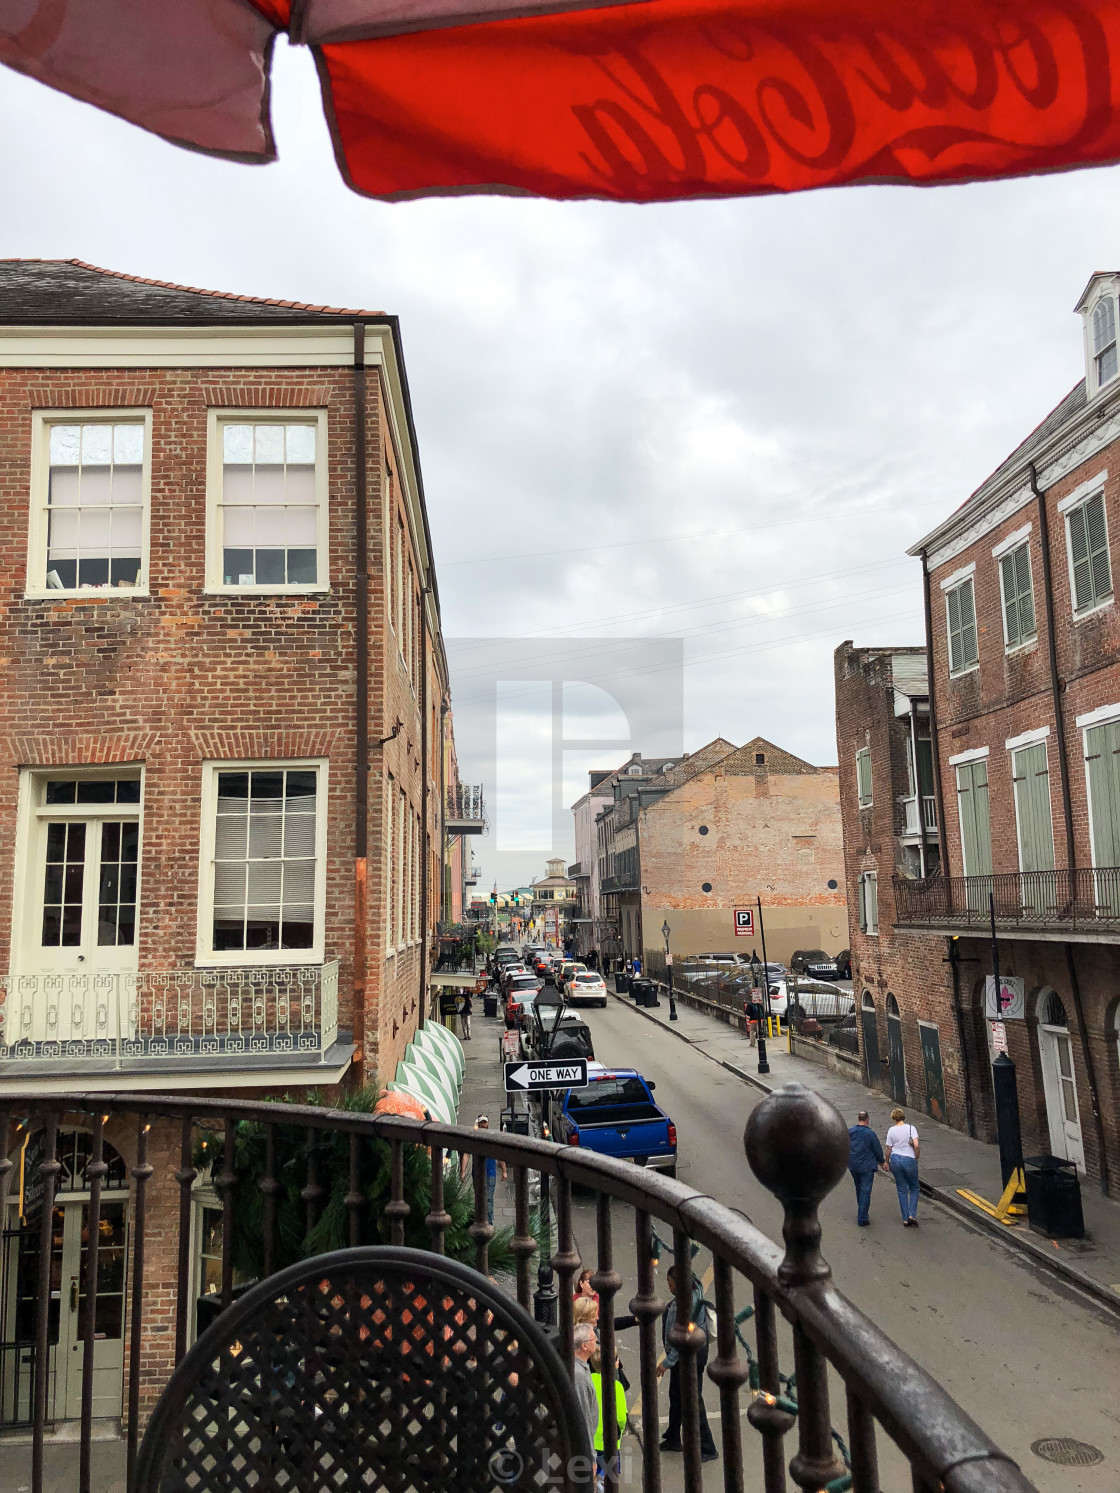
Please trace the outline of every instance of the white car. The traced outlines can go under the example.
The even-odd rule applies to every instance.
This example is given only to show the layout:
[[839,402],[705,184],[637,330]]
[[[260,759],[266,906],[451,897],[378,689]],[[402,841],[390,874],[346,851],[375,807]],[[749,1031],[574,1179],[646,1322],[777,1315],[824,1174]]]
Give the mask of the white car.
[[606,984],[602,976],[599,972],[582,970],[576,972],[563,988],[566,1001],[572,1007],[583,1005],[596,1005],[606,1008],[608,996]]

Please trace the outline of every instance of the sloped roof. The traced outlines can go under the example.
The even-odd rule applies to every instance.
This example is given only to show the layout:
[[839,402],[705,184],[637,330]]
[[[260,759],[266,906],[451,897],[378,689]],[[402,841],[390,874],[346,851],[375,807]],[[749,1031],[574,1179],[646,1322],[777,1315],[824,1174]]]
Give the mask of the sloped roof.
[[764,752],[766,760],[762,766],[767,772],[781,774],[800,774],[828,772],[833,769],[815,766],[759,736],[744,744],[742,748],[719,761],[716,765],[720,772],[736,775],[753,775],[761,766],[754,761],[757,753]]
[[384,313],[239,295],[162,282],[98,267],[79,260],[4,259],[0,261],[0,325],[25,325],[136,324],[165,322],[302,323],[319,320],[385,320]]

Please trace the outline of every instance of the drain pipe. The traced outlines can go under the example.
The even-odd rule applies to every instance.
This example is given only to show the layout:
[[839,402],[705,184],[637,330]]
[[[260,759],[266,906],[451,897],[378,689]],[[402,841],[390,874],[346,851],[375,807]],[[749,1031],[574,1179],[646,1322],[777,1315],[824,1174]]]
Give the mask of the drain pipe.
[[368,896],[369,746],[369,604],[367,403],[365,355],[365,324],[358,322],[353,329],[354,449],[355,471],[355,598],[356,620],[355,647],[356,680],[355,699],[355,879],[352,1024],[355,1046],[354,1071],[358,1087],[364,1082],[366,1022]]
[[430,844],[429,823],[429,747],[428,716],[429,712],[427,599],[431,592],[429,585],[421,588],[420,647],[421,695],[421,794],[422,816],[420,886],[420,921],[421,925],[419,995],[419,1027],[425,1024],[428,994],[429,927],[428,921]]
[[924,547],[920,554],[922,564],[924,617],[926,637],[927,683],[931,740],[931,749],[936,803],[939,827],[939,849],[940,875],[948,877],[948,858],[946,852],[946,821],[940,759],[935,694],[934,660],[930,580],[927,553]]

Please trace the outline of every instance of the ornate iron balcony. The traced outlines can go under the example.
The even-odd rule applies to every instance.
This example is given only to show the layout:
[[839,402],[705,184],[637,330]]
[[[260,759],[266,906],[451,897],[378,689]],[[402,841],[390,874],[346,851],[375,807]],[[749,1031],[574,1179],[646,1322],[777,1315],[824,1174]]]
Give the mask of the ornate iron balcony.
[[488,827],[482,785],[470,785],[458,783],[447,787],[446,804],[446,829],[449,834],[464,834],[481,833]]
[[984,876],[948,877],[937,875],[921,880],[894,879],[897,925],[944,928],[951,931],[989,928],[990,920],[990,896],[994,901],[996,927],[1037,934],[1075,932],[1108,935],[1120,934],[1120,867],[1002,873]]
[[[199,1166],[210,1166],[222,1216],[212,1306],[225,1309],[234,1301],[235,1253],[251,1229],[262,1281],[276,1272],[285,1248],[310,1256],[332,1209],[333,1227],[350,1246],[382,1241],[445,1254],[453,1219],[445,1205],[445,1160],[450,1152],[473,1158],[473,1264],[485,1294],[494,1227],[487,1222],[487,1157],[511,1168],[517,1206],[508,1291],[528,1311],[536,1252],[530,1182],[551,1188],[555,1201],[560,1356],[573,1369],[573,1283],[583,1265],[573,1224],[573,1188],[590,1190],[595,1203],[593,1288],[599,1293],[604,1448],[609,1463],[618,1444],[614,1389],[616,1300],[624,1286],[614,1238],[633,1240],[636,1264],[630,1311],[638,1318],[643,1452],[632,1479],[646,1493],[661,1489],[660,1427],[656,1376],[662,1310],[654,1269],[659,1242],[675,1253],[678,1323],[688,1321],[692,1292],[691,1243],[711,1253],[716,1319],[712,1336],[691,1324],[673,1328],[673,1341],[687,1364],[710,1346],[707,1376],[718,1388],[724,1493],[786,1489],[787,1436],[797,1435],[791,1471],[799,1488],[871,1493],[879,1488],[876,1437],[887,1436],[910,1469],[913,1488],[948,1493],[1033,1493],[1032,1484],[938,1383],[836,1290],[822,1249],[818,1205],[846,1174],[850,1145],[845,1121],[822,1097],[793,1084],[763,1099],[748,1120],[743,1143],[754,1175],[783,1204],[785,1252],[740,1213],[680,1182],[616,1161],[530,1138],[389,1116],[302,1106],[145,1095],[142,1102],[104,1094],[7,1098],[0,1107],[0,1203],[15,1184],[37,1218],[52,1218],[60,1172],[60,1133],[85,1115],[88,1201],[84,1278],[98,1282],[104,1209],[102,1180],[111,1145],[127,1159],[128,1176],[107,1183],[110,1199],[129,1186],[132,1291],[123,1325],[130,1368],[123,1405],[131,1486],[140,1426],[142,1378],[146,1409],[190,1344],[196,1307],[190,1247],[185,1237],[171,1273],[167,1248],[144,1252],[145,1231],[167,1226],[167,1186],[178,1183],[181,1219],[189,1221]],[[371,1365],[355,1341],[327,1375],[313,1353],[315,1324],[296,1322],[284,1330],[295,1378],[277,1378],[276,1397],[296,1402],[306,1486],[321,1486],[346,1459],[346,1438],[362,1431],[330,1419],[336,1392],[369,1394]],[[29,1253],[29,1299],[36,1304],[24,1357],[37,1388],[32,1400],[32,1493],[42,1493],[52,1345],[50,1305],[52,1253],[48,1246]],[[698,1399],[683,1394],[683,1486],[690,1493],[703,1489]],[[94,1353],[88,1350],[67,1369],[82,1378],[80,1442],[87,1466],[92,1433]],[[384,1482],[436,1493],[448,1487],[446,1468],[386,1467]],[[211,1448],[219,1461],[214,1486],[238,1485],[241,1441]],[[480,1398],[494,1393],[482,1351],[457,1359],[456,1373],[474,1377]],[[401,1306],[385,1291],[393,1342],[417,1326],[412,1298]],[[424,1217],[415,1216],[405,1186],[421,1166],[426,1172]],[[430,1358],[418,1353],[414,1395],[427,1394]],[[831,1403],[830,1364],[846,1385],[844,1406]],[[26,1142],[23,1175],[9,1160],[23,1133]],[[94,1291],[89,1289],[85,1343],[92,1349]],[[149,1133],[160,1192],[150,1198]],[[288,1226],[304,1232],[302,1241],[280,1234],[281,1207]],[[349,1257],[333,1253],[322,1260],[325,1274]],[[286,1200],[305,1178],[295,1215]],[[832,1428],[846,1422],[842,1452]],[[174,1329],[153,1348],[152,1332]]]
[[633,872],[627,872],[619,874],[607,876],[601,879],[600,892],[607,894],[613,894],[636,891],[639,885],[637,874]]

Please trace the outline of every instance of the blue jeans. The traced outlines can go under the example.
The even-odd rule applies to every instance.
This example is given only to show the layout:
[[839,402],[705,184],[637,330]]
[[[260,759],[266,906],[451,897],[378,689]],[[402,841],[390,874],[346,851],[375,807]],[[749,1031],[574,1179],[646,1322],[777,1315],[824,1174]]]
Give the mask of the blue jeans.
[[871,1171],[856,1172],[852,1170],[851,1174],[855,1187],[857,1202],[857,1220],[859,1224],[866,1224],[869,1220],[869,1210],[875,1173]]
[[904,1220],[916,1218],[919,1191],[918,1172],[918,1164],[916,1158],[892,1156],[890,1162],[890,1168],[895,1181],[901,1213]]
[[492,1174],[488,1174],[486,1179],[487,1195],[487,1206],[488,1222],[493,1225],[494,1217],[494,1200],[497,1178],[496,1169]]

